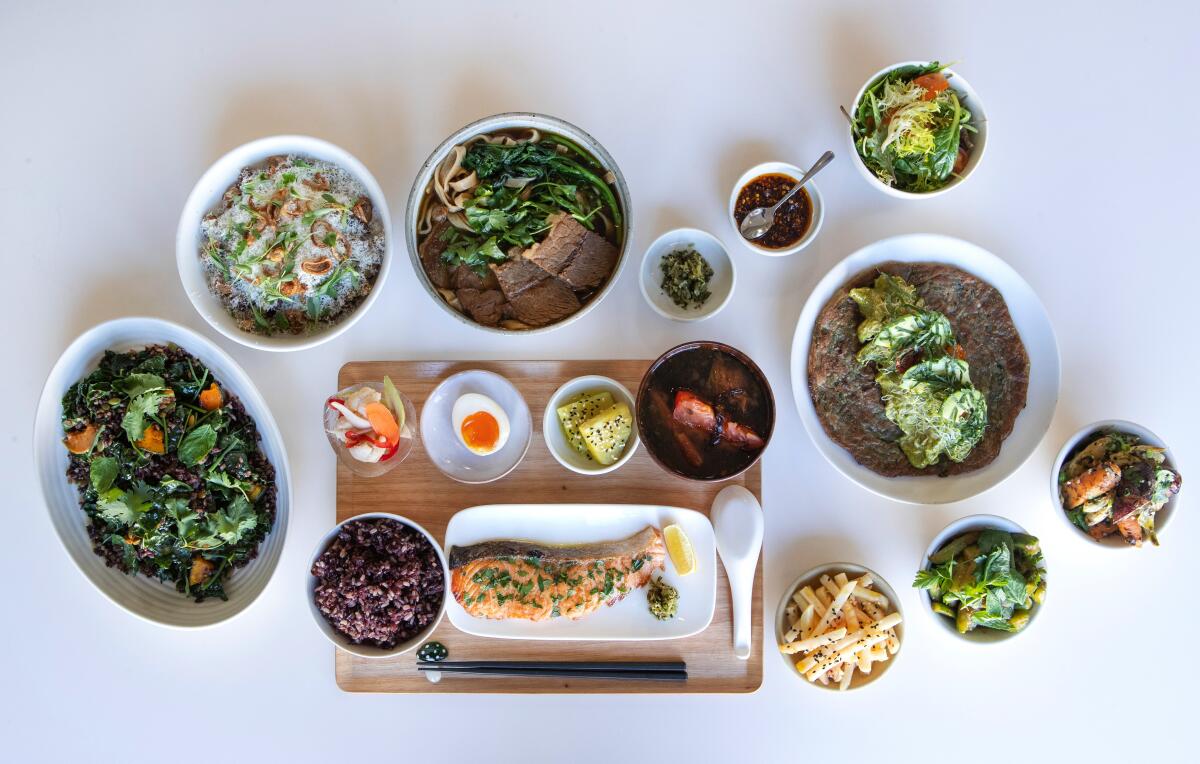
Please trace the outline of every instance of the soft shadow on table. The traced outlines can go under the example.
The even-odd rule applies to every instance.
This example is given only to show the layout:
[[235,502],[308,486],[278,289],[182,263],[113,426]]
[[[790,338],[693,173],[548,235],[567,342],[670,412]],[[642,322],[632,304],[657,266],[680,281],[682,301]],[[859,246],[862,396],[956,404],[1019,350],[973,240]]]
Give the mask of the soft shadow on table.
[[[643,233],[646,238],[646,246],[666,232],[678,228],[702,228],[701,224],[696,215],[691,215],[685,210],[675,207],[663,206],[655,209],[649,216],[651,223],[648,230],[643,229]],[[709,231],[715,235],[719,237],[718,233]]]
[[298,77],[275,81],[256,81],[246,86],[230,88],[225,99],[223,112],[215,122],[210,138],[209,154],[213,159],[248,141],[271,135],[286,134],[310,135],[331,142],[348,150],[364,163],[387,190],[391,190],[391,182],[401,176],[399,162],[403,160],[403,149],[413,115],[406,113],[404,106],[406,99],[400,87],[392,91],[356,86],[352,78],[339,78],[339,86],[313,89],[311,84]]
[[[791,540],[780,552],[772,550],[772,565],[780,567],[783,571],[783,580],[789,582],[812,567],[831,562],[852,562],[860,564],[864,557],[863,550],[849,537],[816,534],[799,536]],[[769,519],[767,533],[770,534]]]
[[750,138],[735,142],[723,149],[717,162],[717,187],[714,191],[721,202],[724,213],[727,217],[728,200],[734,184],[745,171],[758,164],[769,161],[791,161],[784,150],[768,141]]
[[[129,316],[151,316],[179,322],[195,312],[178,286],[179,281],[173,253],[144,253],[132,258],[122,251],[106,259],[115,267],[105,272],[105,276],[92,282],[87,290],[82,290],[66,303],[66,315],[58,325],[63,345],[98,323]],[[137,263],[141,265],[120,267],[123,263]]]
[[[460,63],[460,74],[449,90],[447,101],[443,106],[441,119],[446,127],[441,132],[447,135],[470,122],[495,114],[509,112],[543,112],[544,108],[538,101],[545,96],[537,96],[535,100],[531,100],[531,94],[552,93],[555,89],[555,81],[515,83],[508,74],[509,67],[496,67],[492,56],[479,59],[473,66],[469,61]],[[551,116],[574,122],[572,115],[555,113]],[[526,74],[533,73],[521,66],[519,70]]]
[[840,100],[840,105],[851,108],[850,101],[870,74],[890,64],[919,57],[911,51],[923,40],[942,40],[953,39],[953,35],[943,35],[940,19],[935,15],[923,16],[920,20],[920,37],[916,42],[905,36],[895,34],[895,14],[873,3],[857,8],[840,8],[830,14],[832,20],[824,33],[819,35],[826,40],[825,48],[832,57],[827,70],[830,87]]

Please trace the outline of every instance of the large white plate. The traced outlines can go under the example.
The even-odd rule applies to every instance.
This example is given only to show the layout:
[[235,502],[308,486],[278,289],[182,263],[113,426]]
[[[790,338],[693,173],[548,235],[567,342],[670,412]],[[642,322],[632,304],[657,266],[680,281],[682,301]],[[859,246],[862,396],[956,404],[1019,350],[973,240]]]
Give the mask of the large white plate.
[[451,547],[502,539],[527,540],[553,544],[591,543],[623,539],[651,525],[660,529],[672,523],[681,525],[693,545],[698,568],[687,576],[678,576],[668,558],[662,578],[680,592],[677,618],[661,622],[649,613],[645,586],[632,592],[622,600],[581,619],[556,618],[541,622],[481,619],[470,616],[452,596],[448,597],[447,613],[452,624],[461,631],[478,636],[513,639],[634,641],[676,639],[702,632],[712,622],[716,599],[716,550],[712,526],[705,515],[690,509],[645,505],[530,504],[481,506],[462,510],[451,519],[446,532],[444,547],[449,560]]
[[[102,323],[81,335],[64,352],[47,379],[38,407],[34,433],[35,465],[52,523],[69,555],[81,572],[110,600],[139,617],[163,625],[183,628],[210,626],[233,617],[249,606],[264,589],[275,570],[285,540],[290,504],[290,473],[284,442],[267,405],[247,375],[232,358],[208,340],[186,328],[160,319],[136,317]],[[275,522],[253,561],[233,573],[225,586],[229,600],[210,599],[198,604],[169,586],[140,575],[133,577],[106,566],[104,560],[94,552],[86,530],[87,517],[80,509],[77,491],[65,476],[69,457],[61,441],[61,400],[68,387],[94,369],[107,349],[123,351],[164,343],[175,343],[204,363],[218,380],[240,400],[258,428],[261,446],[276,471],[277,501]]]
[[[1053,329],[1046,311],[1032,289],[1007,263],[978,246],[952,237],[930,234],[910,234],[877,241],[847,257],[831,269],[812,292],[801,313],[793,341],[791,360],[792,386],[800,417],[818,450],[837,469],[857,484],[881,496],[908,503],[939,504],[963,500],[984,492],[1006,479],[1033,453],[1049,427],[1057,403],[1060,380],[1060,358]],[[996,287],[1004,298],[1030,358],[1030,376],[1026,407],[1019,415],[997,458],[983,469],[952,477],[920,476],[890,478],[881,476],[857,463],[847,451],[828,437],[815,411],[808,388],[808,353],[816,318],[825,304],[849,279],[866,268],[889,261],[947,263],[970,273]]]

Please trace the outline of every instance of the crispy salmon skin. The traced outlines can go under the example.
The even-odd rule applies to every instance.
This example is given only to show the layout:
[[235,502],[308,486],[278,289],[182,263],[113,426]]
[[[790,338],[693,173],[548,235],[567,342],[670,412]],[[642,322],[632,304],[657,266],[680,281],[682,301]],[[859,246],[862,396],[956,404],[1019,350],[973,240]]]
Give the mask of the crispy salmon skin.
[[561,546],[521,540],[494,540],[462,547],[452,546],[448,553],[452,595],[470,615],[479,618],[541,620],[558,617],[580,619],[606,605],[613,605],[631,591],[647,584],[653,572],[664,568],[665,548],[661,531],[649,526],[625,539],[596,543]]

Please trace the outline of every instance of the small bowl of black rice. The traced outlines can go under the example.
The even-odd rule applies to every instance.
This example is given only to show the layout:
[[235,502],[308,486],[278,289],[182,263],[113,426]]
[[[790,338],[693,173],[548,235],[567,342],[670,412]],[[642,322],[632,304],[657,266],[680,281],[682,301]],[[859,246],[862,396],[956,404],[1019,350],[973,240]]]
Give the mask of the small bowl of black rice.
[[366,513],[338,524],[319,544],[311,562],[308,588],[310,607],[318,627],[340,649],[365,658],[387,657],[410,651],[426,641],[440,623],[446,608],[445,590],[449,575],[444,553],[435,538],[417,523],[390,513]]

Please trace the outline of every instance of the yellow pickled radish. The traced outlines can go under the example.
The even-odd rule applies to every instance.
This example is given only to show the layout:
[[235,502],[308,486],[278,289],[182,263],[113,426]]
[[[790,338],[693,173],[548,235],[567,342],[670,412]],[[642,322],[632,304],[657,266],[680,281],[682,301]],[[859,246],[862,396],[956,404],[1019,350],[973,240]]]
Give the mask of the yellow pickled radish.
[[696,560],[692,545],[686,534],[679,525],[671,524],[663,529],[666,548],[677,573],[682,576],[690,575],[696,568]]

